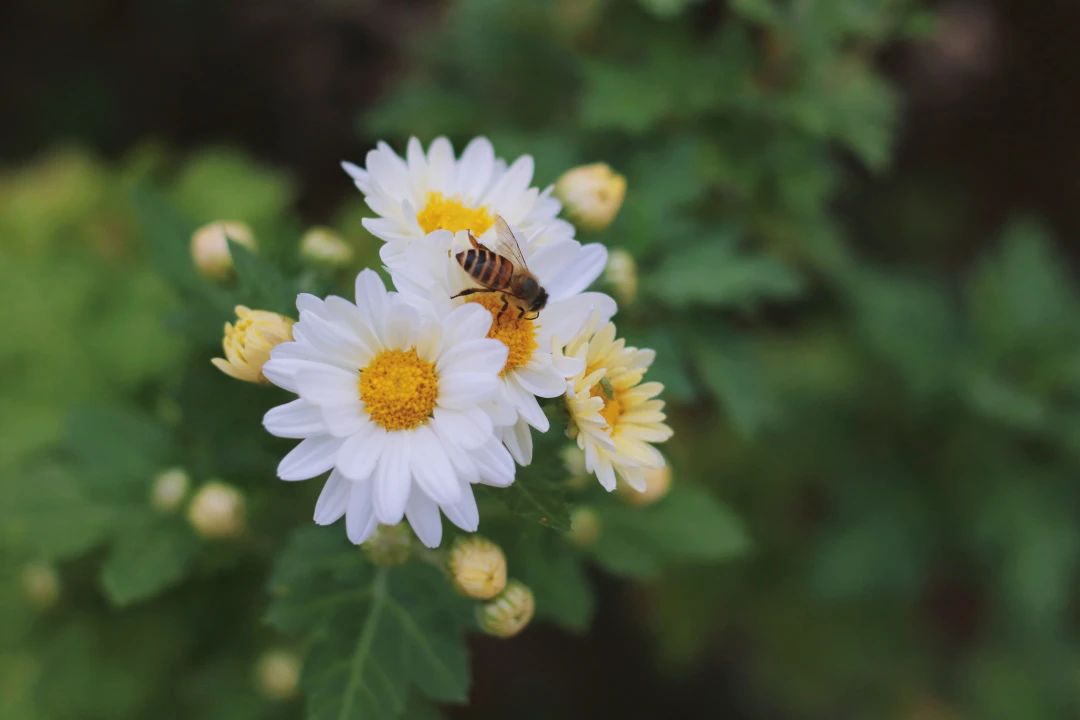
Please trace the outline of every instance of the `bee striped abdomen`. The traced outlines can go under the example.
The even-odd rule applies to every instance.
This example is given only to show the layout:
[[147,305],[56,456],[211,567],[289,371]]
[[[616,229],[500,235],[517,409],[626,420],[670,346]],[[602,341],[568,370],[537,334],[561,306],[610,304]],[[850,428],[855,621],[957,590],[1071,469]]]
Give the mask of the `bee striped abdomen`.
[[513,274],[513,263],[500,255],[486,249],[471,248],[469,250],[457,253],[455,257],[464,270],[479,283],[491,288],[502,288],[507,286]]

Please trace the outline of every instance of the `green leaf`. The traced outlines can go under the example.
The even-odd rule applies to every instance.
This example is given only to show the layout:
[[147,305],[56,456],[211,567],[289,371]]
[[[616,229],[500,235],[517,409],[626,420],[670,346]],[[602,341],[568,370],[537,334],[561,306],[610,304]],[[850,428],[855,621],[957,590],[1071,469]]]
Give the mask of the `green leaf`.
[[541,434],[534,433],[534,462],[527,467],[519,468],[517,478],[511,486],[495,491],[496,496],[516,515],[527,521],[560,531],[568,531],[570,527],[569,509],[564,481],[565,477],[561,463],[555,460],[565,441],[560,431]]
[[753,255],[737,251],[733,230],[719,234],[714,238],[671,255],[646,281],[652,294],[677,307],[699,304],[723,307],[727,306],[748,309],[762,302],[795,298],[802,292],[803,284],[799,276],[782,263],[766,255]]
[[925,393],[948,387],[957,356],[958,324],[955,309],[942,288],[922,279],[865,269],[850,279],[849,288],[854,302],[858,329],[867,343],[883,359],[893,365],[916,392]]
[[309,717],[319,720],[341,720],[400,717],[405,711],[410,688],[416,688],[426,698],[440,702],[462,702],[468,697],[469,663],[463,634],[471,619],[471,606],[452,592],[444,576],[432,567],[413,563],[395,568],[371,567],[356,548],[346,543],[338,528],[306,528],[295,533],[277,561],[270,587],[271,601],[267,619],[280,631],[302,631],[311,643],[301,680],[307,694]]
[[734,427],[744,437],[751,437],[776,416],[778,412],[776,400],[750,344],[745,341],[729,336],[720,336],[715,334],[703,341],[694,349],[699,372],[706,385],[722,405]]
[[152,596],[181,580],[198,547],[198,542],[189,529],[173,517],[147,516],[130,523],[119,531],[102,569],[101,582],[110,601],[116,606],[125,606]]
[[570,551],[564,538],[553,533],[539,532],[519,533],[516,544],[507,549],[509,563],[515,575],[533,590],[536,606],[536,616],[575,632],[583,632],[588,629],[594,610],[594,594],[581,560],[576,553]]
[[295,312],[296,292],[277,267],[248,248],[230,238],[228,242],[236,274],[240,284],[237,294],[243,303],[257,309],[266,310],[286,314]]
[[519,477],[510,487],[500,491],[498,495],[511,511],[524,518],[556,530],[565,531],[570,530],[570,521],[565,489],[562,485],[539,476],[536,472],[528,473],[519,468]]
[[141,413],[122,407],[86,407],[73,410],[68,419],[65,445],[81,469],[91,473],[105,485],[116,488],[135,485],[141,492],[151,476],[167,461],[170,445],[169,437],[158,423]]
[[745,553],[750,543],[742,523],[730,509],[716,501],[709,493],[692,486],[676,485],[664,499],[654,505],[642,508],[612,503],[598,509],[601,525],[600,537],[588,551],[598,563],[613,573],[641,577],[653,577],[669,561],[714,562],[733,558]]
[[975,330],[988,350],[997,353],[1019,346],[1051,344],[1063,337],[1076,338],[1075,322],[1077,298],[1068,270],[1068,265],[1053,248],[1046,230],[1039,224],[1030,220],[1018,220],[1011,223],[1003,233],[999,250],[983,258],[968,284],[968,303]]
[[91,498],[85,483],[66,469],[55,465],[44,465],[0,483],[0,545],[49,559],[63,559],[78,555],[101,542],[115,517],[116,509]]

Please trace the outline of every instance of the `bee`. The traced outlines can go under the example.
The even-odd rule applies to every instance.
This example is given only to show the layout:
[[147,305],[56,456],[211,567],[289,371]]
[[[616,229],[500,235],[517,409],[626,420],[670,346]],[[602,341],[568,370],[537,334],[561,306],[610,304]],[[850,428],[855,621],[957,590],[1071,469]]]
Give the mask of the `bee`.
[[479,244],[475,236],[469,233],[470,249],[456,253],[455,257],[459,265],[482,287],[465,289],[451,297],[455,298],[483,292],[499,293],[504,301],[498,316],[499,320],[511,302],[518,308],[518,318],[535,320],[547,303],[548,294],[528,268],[518,242],[505,220],[497,215],[495,221],[496,237],[496,249],[492,250]]

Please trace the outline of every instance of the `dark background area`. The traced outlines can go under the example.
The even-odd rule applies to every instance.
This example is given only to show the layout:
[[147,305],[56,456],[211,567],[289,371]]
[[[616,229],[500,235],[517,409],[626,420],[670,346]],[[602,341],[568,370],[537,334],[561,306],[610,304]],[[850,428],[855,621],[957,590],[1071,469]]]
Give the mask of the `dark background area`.
[[[358,119],[401,73],[402,53],[420,29],[441,22],[442,3],[427,1],[389,2],[138,2],[119,0],[86,3],[9,0],[0,7],[0,155],[5,166],[17,165],[62,142],[80,143],[112,158],[150,138],[180,150],[227,143],[288,171],[298,180],[298,211],[307,222],[319,222],[356,193],[337,165],[342,158],[360,158],[376,138],[365,137]],[[1061,239],[1080,235],[1080,137],[1075,129],[1080,110],[1080,5],[1066,0],[937,3],[941,24],[932,38],[887,49],[880,62],[904,99],[893,169],[873,176],[853,165],[838,204],[841,216],[862,253],[884,264],[904,263],[934,274],[965,272],[1007,219],[1028,212],[1042,217]],[[473,708],[451,711],[460,717],[553,717],[577,709],[582,716],[712,716],[768,718],[780,715],[741,692],[737,636],[717,645],[696,672],[666,679],[652,666],[647,636],[635,626],[634,603],[646,601],[631,586],[598,576],[600,612],[591,633],[579,639],[549,628],[536,628],[514,645],[483,639],[474,641],[476,674]],[[928,612],[960,634],[976,612],[963,591],[946,587]],[[723,12],[722,3],[711,3],[699,12]],[[1075,259],[1076,246],[1066,241],[1065,250]]]
[[[421,0],[394,2],[161,2],[149,4],[120,0],[85,3],[12,0],[0,6],[0,112],[4,119],[0,150],[5,163],[24,161],[61,140],[79,141],[112,156],[149,137],[180,148],[230,143],[291,171],[300,181],[299,209],[307,219],[318,220],[353,191],[337,167],[343,157],[359,158],[374,141],[361,133],[357,120],[400,71],[401,53],[420,28],[440,22],[441,3]],[[908,202],[939,205],[936,223],[916,234],[927,258],[961,268],[1008,216],[1029,211],[1044,217],[1063,238],[1080,232],[1079,140],[1074,121],[1080,113],[1080,74],[1075,49],[1080,43],[1080,6],[1067,0],[978,2],[973,0],[935,4],[942,14],[935,38],[890,49],[881,61],[905,98],[894,169],[884,178],[864,178],[849,189],[848,215],[867,218],[858,208],[884,209],[896,222],[875,222],[855,238],[884,258],[912,254]]]

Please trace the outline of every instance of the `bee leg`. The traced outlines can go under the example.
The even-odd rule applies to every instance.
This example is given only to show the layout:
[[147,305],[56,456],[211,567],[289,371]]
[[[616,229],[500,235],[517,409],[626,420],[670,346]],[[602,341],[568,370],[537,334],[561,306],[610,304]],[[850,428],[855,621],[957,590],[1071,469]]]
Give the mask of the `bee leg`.
[[501,318],[503,314],[506,310],[509,304],[508,296],[504,292],[502,295],[503,303],[501,308],[497,316],[497,322],[501,322]]
[[490,292],[490,290],[483,288],[469,288],[451,296],[451,300],[460,297],[482,292]]
[[518,306],[518,315],[517,319],[520,320],[525,316],[525,309],[526,308]]

